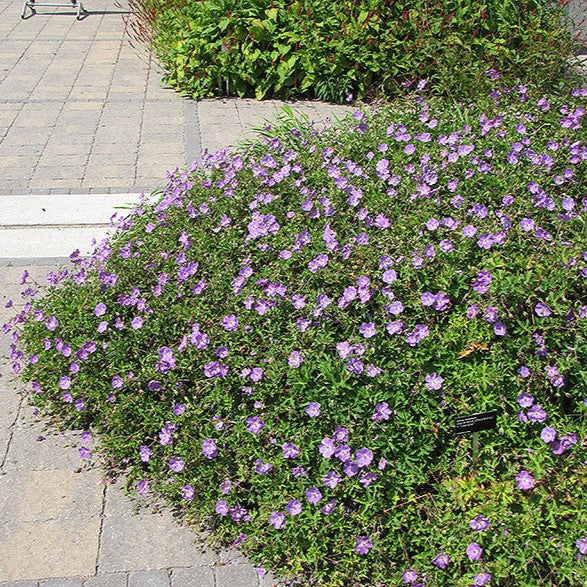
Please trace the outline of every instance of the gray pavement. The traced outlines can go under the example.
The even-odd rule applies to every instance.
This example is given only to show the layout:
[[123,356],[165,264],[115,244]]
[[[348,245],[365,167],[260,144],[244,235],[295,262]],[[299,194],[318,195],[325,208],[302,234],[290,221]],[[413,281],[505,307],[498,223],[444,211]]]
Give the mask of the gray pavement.
[[[22,0],[3,0],[0,6],[0,326],[12,318],[16,310],[4,308],[8,299],[22,305],[19,282],[24,268],[41,284],[47,272],[56,269],[76,247],[88,253],[93,238],[102,238],[111,215],[166,183],[166,171],[187,168],[207,149],[212,152],[237,142],[280,112],[283,102],[226,99],[206,100],[196,103],[162,86],[160,73],[145,47],[132,47],[124,33],[125,2],[85,0],[86,17],[78,22],[70,9],[39,8],[36,15],[21,21]],[[80,431],[58,432],[33,413],[6,360],[11,340],[0,332],[0,587],[267,587],[274,583],[269,575],[261,579],[255,568],[235,551],[211,551],[202,532],[181,526],[169,512],[123,494],[124,479],[113,483],[102,470],[97,456],[88,464],[79,458]],[[333,114],[340,115],[349,109],[307,101],[294,107],[318,122]]]

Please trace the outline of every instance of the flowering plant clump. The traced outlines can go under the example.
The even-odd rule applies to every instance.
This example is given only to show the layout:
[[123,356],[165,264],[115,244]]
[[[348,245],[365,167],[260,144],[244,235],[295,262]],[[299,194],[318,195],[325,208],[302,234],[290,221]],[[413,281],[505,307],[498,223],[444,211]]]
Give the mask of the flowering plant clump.
[[[253,0],[128,0],[132,10],[127,22],[134,38],[149,43],[165,72],[166,82],[197,99],[222,95],[263,98],[312,98],[341,103],[351,94],[361,99],[376,96],[394,96],[402,93],[402,83],[413,80],[416,71],[438,91],[463,98],[472,96],[489,83],[482,73],[489,68],[499,69],[509,85],[529,82],[550,88],[558,85],[579,40],[574,38],[568,12],[569,0],[522,0],[518,2],[463,0],[414,0],[406,1],[382,0]],[[585,0],[574,0],[576,12],[584,8]]]
[[[116,221],[116,229],[87,260],[72,254],[73,267],[48,277],[52,286],[46,295],[32,298],[10,324],[13,370],[31,384],[33,401],[67,425],[87,429],[80,456],[90,456],[90,430],[101,435],[101,449],[111,466],[127,472],[132,492],[154,490],[185,511],[186,517],[209,525],[220,543],[236,544],[258,564],[312,585],[581,585],[587,581],[586,473],[587,451],[587,297],[586,88],[561,97],[536,95],[526,87],[500,88],[468,107],[426,97],[422,81],[412,97],[391,109],[380,104],[322,132],[293,118],[267,128],[255,143],[205,156],[201,168],[172,173],[165,191]],[[455,417],[496,409],[497,428],[479,433],[478,443],[454,433]]]

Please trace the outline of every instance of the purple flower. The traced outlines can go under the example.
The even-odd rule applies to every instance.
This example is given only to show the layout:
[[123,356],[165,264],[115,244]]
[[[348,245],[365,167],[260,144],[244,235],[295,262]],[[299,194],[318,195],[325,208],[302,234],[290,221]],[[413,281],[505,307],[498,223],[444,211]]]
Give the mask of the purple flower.
[[142,328],[143,324],[143,318],[139,317],[135,317],[131,322],[131,327],[135,330],[139,330]]
[[182,415],[185,411],[186,407],[184,404],[178,403],[176,405],[175,403],[173,410],[176,415]]
[[373,458],[373,454],[371,450],[367,448],[362,448],[357,450],[355,456],[358,467],[362,468],[368,466],[372,462]]
[[474,519],[469,522],[471,529],[475,531],[482,531],[487,530],[490,526],[490,521],[486,518],[481,515],[477,515]]
[[237,329],[239,324],[238,317],[233,314],[229,314],[222,319],[222,327],[227,331],[233,331]]
[[376,329],[374,324],[372,323],[364,323],[360,325],[359,332],[366,338],[370,338],[376,335]]
[[543,302],[539,302],[535,307],[535,313],[540,317],[546,317],[550,316],[552,312],[550,308],[545,304]]
[[307,499],[310,503],[315,504],[319,502],[322,498],[322,494],[318,488],[317,487],[313,487],[311,488],[306,490],[305,494]]
[[471,542],[466,549],[466,553],[468,557],[471,561],[478,561],[482,554],[482,549],[479,544],[475,542]]
[[334,453],[335,457],[342,462],[346,462],[350,460],[352,455],[351,449],[348,445],[344,444],[337,447]]
[[262,459],[257,459],[255,462],[255,469],[258,474],[264,475],[268,473],[273,467],[274,466],[270,463],[264,463]]
[[224,516],[228,514],[229,510],[229,508],[227,502],[223,500],[219,500],[216,504],[215,510],[218,515]]
[[259,434],[262,429],[264,428],[265,424],[258,416],[254,416],[247,419],[246,429],[250,432],[254,434]]
[[389,420],[392,413],[387,402],[382,402],[375,405],[375,411],[372,416],[372,420],[376,421],[383,420]]
[[360,536],[356,538],[354,551],[360,554],[367,554],[373,546],[372,541],[366,536]]
[[483,573],[475,574],[474,577],[474,585],[478,587],[481,587],[491,582],[491,576],[490,574],[486,572],[481,572]]
[[202,453],[207,459],[211,459],[215,458],[218,454],[217,446],[214,440],[209,438],[202,441]]
[[111,385],[113,389],[122,389],[124,385],[124,381],[120,375],[116,375],[112,378]]
[[507,330],[506,326],[500,321],[499,321],[494,324],[494,325],[493,329],[496,336],[503,336],[506,334]]
[[94,314],[97,316],[103,316],[106,312],[106,305],[103,303],[99,303],[95,306],[94,310]]
[[90,449],[84,446],[80,446],[82,447],[79,447],[79,452],[80,458],[84,459],[88,459],[90,457],[91,453]]
[[529,408],[534,402],[534,397],[528,393],[526,392],[522,392],[518,397],[517,401],[519,405],[523,408]]
[[324,515],[329,515],[335,508],[337,504],[336,500],[332,500],[329,502],[324,506],[323,507],[321,511]]
[[406,584],[415,582],[418,578],[418,576],[416,572],[412,569],[406,569],[402,574],[402,578],[404,582]]
[[270,523],[275,529],[279,530],[283,528],[285,524],[285,515],[281,512],[273,511],[269,518]]
[[329,458],[333,456],[336,448],[334,440],[330,438],[323,438],[319,447],[319,451],[321,455],[325,458]]
[[347,370],[348,370],[353,373],[358,375],[362,373],[364,369],[364,366],[362,362],[356,357],[351,357],[347,363]]
[[581,555],[587,555],[587,535],[586,537],[578,539],[575,544],[579,551]]
[[535,484],[535,480],[528,472],[524,470],[519,473],[515,478],[516,483],[519,488],[523,490],[528,490],[533,488]]
[[149,480],[140,480],[137,482],[136,489],[136,493],[140,495],[141,495],[145,494],[148,489],[149,484]]
[[553,428],[549,427],[545,427],[542,431],[540,436],[543,441],[547,443],[551,443],[551,442],[555,441],[557,433],[556,432]]
[[183,460],[179,457],[171,457],[169,460],[169,467],[175,472],[179,472],[183,469],[185,465]]
[[59,386],[62,390],[66,390],[70,388],[71,386],[71,379],[67,376],[61,376],[59,380]]
[[292,516],[295,516],[302,512],[302,505],[298,500],[294,499],[291,500],[287,502],[286,508],[287,512]]
[[148,462],[153,454],[153,452],[149,447],[145,446],[141,446],[139,450],[139,456],[141,461],[144,462]]
[[425,380],[427,388],[431,390],[438,390],[442,388],[443,378],[436,373],[437,372],[433,372],[426,376]]
[[332,489],[336,487],[340,482],[342,478],[335,471],[331,471],[323,477],[323,484],[327,487]]
[[528,367],[523,365],[524,366],[520,366],[518,370],[518,374],[522,377],[525,378],[529,377],[530,373],[530,371]]
[[317,417],[320,415],[320,404],[316,402],[310,402],[305,411],[306,411],[307,415],[312,418]]
[[432,563],[441,569],[445,569],[448,565],[450,561],[450,556],[445,553],[441,552],[436,555],[436,556],[432,561]]
[[435,300],[435,295],[428,291],[425,291],[421,296],[421,301],[424,306],[431,306],[434,304]]
[[299,456],[300,452],[298,447],[292,443],[285,443],[282,445],[282,449],[283,457],[286,458],[293,459]]
[[299,368],[301,365],[304,359],[302,355],[298,351],[294,350],[295,351],[292,351],[288,359],[288,363],[290,367],[295,368]]
[[530,421],[534,422],[538,422],[542,423],[547,419],[547,415],[544,409],[538,404],[534,404],[527,412],[527,416]]
[[348,477],[351,477],[357,474],[359,468],[357,463],[351,460],[347,460],[344,464],[343,468],[345,473]]
[[192,486],[188,484],[186,485],[181,487],[182,497],[187,500],[190,501],[194,498],[195,492]]

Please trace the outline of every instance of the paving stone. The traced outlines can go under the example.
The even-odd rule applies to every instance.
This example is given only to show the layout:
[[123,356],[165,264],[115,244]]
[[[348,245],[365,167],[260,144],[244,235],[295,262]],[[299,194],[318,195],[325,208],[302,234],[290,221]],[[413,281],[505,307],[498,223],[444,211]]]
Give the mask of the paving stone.
[[38,587],[39,583],[36,581],[20,581],[14,582],[12,581],[8,582],[0,581],[0,587]]
[[0,524],[0,580],[11,581],[32,580],[41,577],[67,577],[92,575],[95,570],[100,524],[100,519],[70,519],[45,522],[13,522]]
[[99,567],[105,572],[117,572],[133,569],[143,569],[172,567],[201,566],[213,564],[215,557],[211,552],[202,552],[194,542],[197,536],[187,528],[181,527],[167,514],[156,514],[150,515],[143,514],[134,516],[105,517],[103,524],[101,545],[99,559]]
[[67,470],[58,469],[46,471],[13,471],[0,477],[0,522],[9,522],[14,519],[22,522],[45,521],[53,519],[80,518],[86,519],[100,516],[102,511],[102,501],[104,490],[99,471],[84,471],[77,474]]
[[215,568],[216,582],[216,587],[257,587],[259,583],[258,575],[255,569],[252,565],[238,564],[230,564]]
[[99,575],[86,579],[83,584],[83,587],[127,587],[127,573],[107,573],[109,574]]
[[13,428],[12,438],[4,466],[6,472],[25,470],[31,471],[60,469],[77,470],[82,464],[79,455],[78,448],[81,444],[79,432],[71,432],[57,433],[49,429],[45,430],[41,423],[29,423]]
[[189,568],[182,568],[172,569],[171,576],[171,587],[216,587],[213,569],[208,567],[193,567]]
[[167,571],[163,570],[147,570],[143,571],[130,572],[128,579],[128,587],[169,587],[170,585],[169,575]]
[[82,579],[74,578],[65,578],[63,579],[51,579],[40,582],[39,587],[83,587],[83,583]]

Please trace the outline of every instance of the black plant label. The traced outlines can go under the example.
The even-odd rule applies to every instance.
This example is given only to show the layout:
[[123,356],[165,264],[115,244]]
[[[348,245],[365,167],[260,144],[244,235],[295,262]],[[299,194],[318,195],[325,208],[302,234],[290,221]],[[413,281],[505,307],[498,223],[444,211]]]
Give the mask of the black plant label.
[[455,419],[455,434],[466,434],[495,428],[497,424],[497,410],[493,410],[486,412],[473,414],[457,417]]

